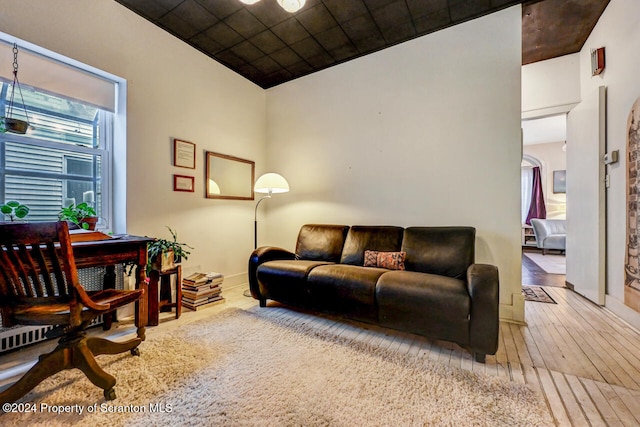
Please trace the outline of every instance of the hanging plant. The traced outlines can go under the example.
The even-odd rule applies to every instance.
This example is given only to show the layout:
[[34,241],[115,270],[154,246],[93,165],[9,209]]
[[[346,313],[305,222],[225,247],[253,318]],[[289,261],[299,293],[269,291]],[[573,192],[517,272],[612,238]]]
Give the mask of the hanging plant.
[[[2,132],[9,132],[19,134],[25,134],[29,127],[28,116],[20,85],[18,78],[18,48],[16,43],[14,43],[13,50],[14,57],[13,68],[13,74],[14,76],[10,91],[9,101],[7,107],[7,116],[2,118],[2,126],[0,130]],[[16,89],[18,89],[26,120],[19,119],[12,116],[14,108],[14,97]]]
[[29,127],[29,123],[23,120],[12,118],[4,118],[3,122],[4,132],[9,132],[19,134],[26,134]]

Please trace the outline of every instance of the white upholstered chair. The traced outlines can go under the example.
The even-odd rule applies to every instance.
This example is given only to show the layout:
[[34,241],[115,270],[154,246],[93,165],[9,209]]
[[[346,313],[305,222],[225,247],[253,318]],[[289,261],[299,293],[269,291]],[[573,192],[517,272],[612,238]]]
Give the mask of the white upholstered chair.
[[539,219],[535,218],[530,220],[535,234],[537,247],[542,249],[543,255],[550,249],[555,250],[566,251],[566,220],[562,219]]

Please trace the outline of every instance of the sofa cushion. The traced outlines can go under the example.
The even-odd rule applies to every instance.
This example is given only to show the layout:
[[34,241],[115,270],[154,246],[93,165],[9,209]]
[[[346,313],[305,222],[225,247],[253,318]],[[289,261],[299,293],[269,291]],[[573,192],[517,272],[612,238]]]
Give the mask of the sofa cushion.
[[402,251],[406,253],[405,266],[407,270],[446,276],[461,279],[465,278],[467,269],[474,262],[475,238],[475,228],[471,227],[410,227],[405,229],[402,245]]
[[260,294],[266,298],[288,303],[297,304],[309,304],[310,295],[307,277],[312,270],[319,266],[328,264],[327,262],[306,260],[276,260],[263,263],[257,269],[257,278]]
[[315,267],[309,274],[308,279],[314,306],[319,309],[326,311],[338,312],[355,319],[367,321],[377,321],[377,317],[375,301],[375,289],[378,278],[389,270],[374,268],[365,268],[361,266],[356,266],[341,264],[333,264]]
[[406,252],[383,252],[366,250],[364,257],[364,267],[375,267],[393,270],[405,270],[404,260],[405,262]]
[[470,313],[470,297],[468,293],[466,284],[463,280],[432,274],[407,271],[389,271],[379,278],[376,289],[376,299],[378,307],[379,322],[384,326],[448,340],[463,344],[468,342],[469,317]]
[[364,266],[364,252],[368,250],[386,252],[396,252],[400,251],[403,234],[403,228],[392,226],[354,226],[349,229],[344,246],[340,263],[360,266]]
[[338,262],[340,259],[347,232],[350,227],[342,225],[329,225],[310,224],[302,226],[299,233],[296,246],[296,255],[297,259],[306,260],[312,260],[332,262]]

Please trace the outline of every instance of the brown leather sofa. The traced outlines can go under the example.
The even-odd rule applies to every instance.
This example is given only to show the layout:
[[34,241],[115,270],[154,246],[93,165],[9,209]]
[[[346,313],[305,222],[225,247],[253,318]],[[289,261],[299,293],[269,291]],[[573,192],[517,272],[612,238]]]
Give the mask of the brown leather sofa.
[[[475,245],[475,229],[471,227],[428,227],[354,226],[309,224],[302,227],[298,236],[295,253],[276,247],[262,247],[255,250],[249,260],[249,281],[252,296],[265,308],[267,299],[309,309],[340,314],[347,317],[458,344],[472,353],[477,361],[484,362],[486,354],[495,354],[498,346],[498,329],[499,282],[497,266],[474,263]],[[404,257],[404,269],[392,269],[386,264],[365,267],[365,251],[370,266],[378,254],[370,250]]]

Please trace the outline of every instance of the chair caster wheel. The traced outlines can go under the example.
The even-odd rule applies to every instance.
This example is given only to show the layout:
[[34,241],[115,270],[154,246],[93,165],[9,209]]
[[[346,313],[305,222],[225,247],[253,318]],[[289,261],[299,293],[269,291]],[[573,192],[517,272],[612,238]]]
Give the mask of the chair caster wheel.
[[116,399],[116,395],[115,390],[116,389],[112,388],[108,390],[104,390],[104,396],[107,401],[114,400]]
[[138,347],[131,349],[130,351],[133,356],[140,356],[141,353]]

